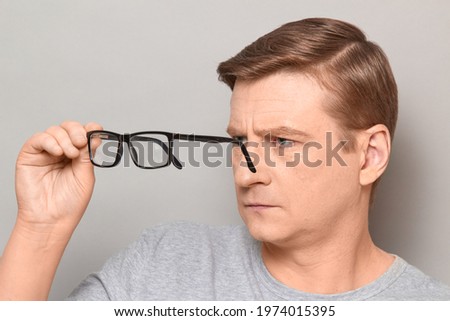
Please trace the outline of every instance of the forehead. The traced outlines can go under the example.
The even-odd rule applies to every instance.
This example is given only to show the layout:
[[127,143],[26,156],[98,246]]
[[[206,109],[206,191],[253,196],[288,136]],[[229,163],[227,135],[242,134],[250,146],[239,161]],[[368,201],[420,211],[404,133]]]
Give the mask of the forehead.
[[325,112],[323,106],[327,93],[314,79],[303,74],[282,72],[254,81],[237,81],[233,90],[231,101],[231,110],[229,127],[241,131],[247,131],[249,127],[258,128],[269,128],[273,127],[286,126],[304,130],[313,130],[327,122],[333,122]]

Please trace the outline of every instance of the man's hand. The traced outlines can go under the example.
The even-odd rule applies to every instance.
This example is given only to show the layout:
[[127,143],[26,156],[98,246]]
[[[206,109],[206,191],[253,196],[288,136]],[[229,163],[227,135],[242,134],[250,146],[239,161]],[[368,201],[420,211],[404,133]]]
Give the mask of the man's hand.
[[16,192],[18,204],[18,221],[30,228],[36,227],[41,233],[43,229],[58,226],[74,229],[83,215],[92,194],[95,178],[92,164],[90,163],[87,145],[86,132],[92,130],[101,129],[100,125],[92,123],[85,126],[75,122],[65,122],[59,126],[50,127],[45,132],[36,134],[25,143],[18,157],[16,167]]
[[55,126],[33,136],[24,145],[18,157],[16,167],[16,192],[18,204],[18,214],[16,223],[0,261],[0,300],[42,300],[47,299],[56,270],[68,241],[84,213],[91,197],[95,181],[93,167],[89,159],[86,135],[86,131],[102,129],[100,125],[92,123],[85,126],[75,122],[66,122],[59,126]]

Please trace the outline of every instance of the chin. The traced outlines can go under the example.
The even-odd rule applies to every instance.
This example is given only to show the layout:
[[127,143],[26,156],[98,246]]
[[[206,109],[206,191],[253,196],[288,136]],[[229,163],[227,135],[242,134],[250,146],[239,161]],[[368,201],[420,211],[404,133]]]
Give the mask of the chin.
[[278,246],[286,246],[294,244],[298,241],[304,240],[306,236],[307,239],[309,234],[310,236],[310,231],[304,229],[296,228],[295,224],[289,223],[287,224],[283,222],[271,221],[270,222],[266,221],[257,220],[253,219],[249,220],[244,219],[244,222],[251,236],[255,239],[261,242]]
[[247,227],[251,236],[255,239],[261,242],[270,243],[276,243],[285,238],[281,234],[282,229],[278,228],[276,224],[265,224],[261,222],[249,221],[244,220]]
[[240,214],[243,221],[247,227],[251,236],[258,241],[272,243],[281,243],[289,237],[293,231],[292,220],[288,220],[290,217],[286,217],[285,213],[278,208],[276,208],[261,212],[249,210],[245,208],[240,208]]

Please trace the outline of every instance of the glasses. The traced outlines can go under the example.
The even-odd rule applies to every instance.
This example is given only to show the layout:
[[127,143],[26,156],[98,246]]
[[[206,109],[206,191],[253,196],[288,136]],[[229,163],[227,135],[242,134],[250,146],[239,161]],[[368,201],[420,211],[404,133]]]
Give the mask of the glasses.
[[256,169],[243,142],[227,137],[182,134],[158,131],[152,131],[138,132],[130,134],[120,134],[109,131],[99,130],[87,132],[88,148],[91,163],[95,166],[105,168],[110,168],[119,164],[123,153],[123,144],[126,143],[132,160],[137,167],[145,169],[155,169],[165,167],[173,164],[177,169],[182,169],[182,164],[173,154],[173,144],[174,140],[196,141],[210,143],[231,143],[239,146],[245,158],[248,167],[251,172],[255,173]]

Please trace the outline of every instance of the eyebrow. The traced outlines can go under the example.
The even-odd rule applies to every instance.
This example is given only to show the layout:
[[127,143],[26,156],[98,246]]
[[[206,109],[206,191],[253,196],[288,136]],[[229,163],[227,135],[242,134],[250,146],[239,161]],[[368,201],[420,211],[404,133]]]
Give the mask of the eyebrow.
[[[280,126],[278,127],[262,128],[255,131],[257,135],[263,136],[269,133],[272,134],[279,136],[287,135],[288,136],[296,136],[300,137],[309,138],[311,137],[311,135],[303,131],[287,126]],[[239,132],[236,128],[229,126],[226,131],[231,136],[236,136]]]
[[267,133],[273,134],[277,136],[284,136],[282,135],[291,136],[296,136],[308,138],[312,136],[303,131],[287,126],[279,126],[281,127],[276,127],[259,129],[255,130],[256,133],[262,135],[269,134]]

